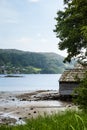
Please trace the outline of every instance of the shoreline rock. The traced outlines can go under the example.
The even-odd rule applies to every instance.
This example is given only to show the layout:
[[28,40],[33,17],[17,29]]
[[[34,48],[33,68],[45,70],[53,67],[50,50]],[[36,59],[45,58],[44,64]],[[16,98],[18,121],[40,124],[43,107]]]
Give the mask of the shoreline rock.
[[0,92],[0,124],[16,124],[18,122],[23,124],[24,122],[24,120],[34,117],[34,118],[38,116],[38,115],[42,115],[43,117],[44,113],[50,114],[57,113],[61,111],[65,111],[65,110],[70,103],[70,107],[68,108],[71,108],[71,103],[64,102],[60,101],[59,95],[58,91],[52,90],[37,90],[39,91],[25,92]]
[[36,91],[31,93],[27,93],[21,94],[15,97],[17,98],[21,101],[36,101],[43,100],[41,101],[46,100],[59,100],[59,93],[56,91],[48,91],[42,90],[44,91]]

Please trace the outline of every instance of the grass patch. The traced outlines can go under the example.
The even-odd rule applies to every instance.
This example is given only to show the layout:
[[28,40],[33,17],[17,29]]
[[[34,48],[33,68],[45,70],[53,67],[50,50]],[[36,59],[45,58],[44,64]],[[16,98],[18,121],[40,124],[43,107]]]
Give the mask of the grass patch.
[[67,111],[61,114],[57,114],[53,115],[50,116],[46,115],[44,117],[40,116],[38,118],[34,119],[33,118],[28,120],[27,119],[27,123],[26,125],[14,126],[0,126],[0,130],[87,130],[87,113],[81,112],[69,111]]

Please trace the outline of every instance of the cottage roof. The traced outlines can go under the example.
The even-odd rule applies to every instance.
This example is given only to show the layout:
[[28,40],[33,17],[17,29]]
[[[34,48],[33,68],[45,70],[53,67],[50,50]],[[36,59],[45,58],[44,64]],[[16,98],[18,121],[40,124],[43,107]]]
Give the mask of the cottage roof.
[[86,68],[79,66],[75,66],[74,68],[69,70],[65,70],[63,74],[61,76],[59,80],[61,82],[77,82],[81,80],[82,79],[83,79],[85,73],[87,69],[87,68]]

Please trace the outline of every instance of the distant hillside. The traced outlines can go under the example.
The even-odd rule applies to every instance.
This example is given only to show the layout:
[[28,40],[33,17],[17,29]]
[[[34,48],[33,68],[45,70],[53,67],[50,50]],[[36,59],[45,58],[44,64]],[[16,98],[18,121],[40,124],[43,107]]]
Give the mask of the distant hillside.
[[44,73],[42,74],[47,73],[45,74],[50,73],[50,74],[57,73],[61,73],[67,68],[69,68],[73,66],[73,65],[68,64],[64,64],[63,61],[64,57],[61,56],[57,54],[53,53],[42,53],[28,52],[12,49],[0,49],[0,73]]

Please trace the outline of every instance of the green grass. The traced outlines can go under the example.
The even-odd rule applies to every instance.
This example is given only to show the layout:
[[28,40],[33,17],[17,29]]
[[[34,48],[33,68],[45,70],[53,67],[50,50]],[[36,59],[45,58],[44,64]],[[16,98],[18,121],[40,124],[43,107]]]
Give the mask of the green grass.
[[34,119],[33,118],[29,120],[27,120],[27,124],[26,125],[14,126],[0,126],[0,130],[87,130],[87,113],[81,112],[69,111],[67,111],[61,114],[50,115],[52,116],[45,115],[44,117],[39,116],[38,118]]

